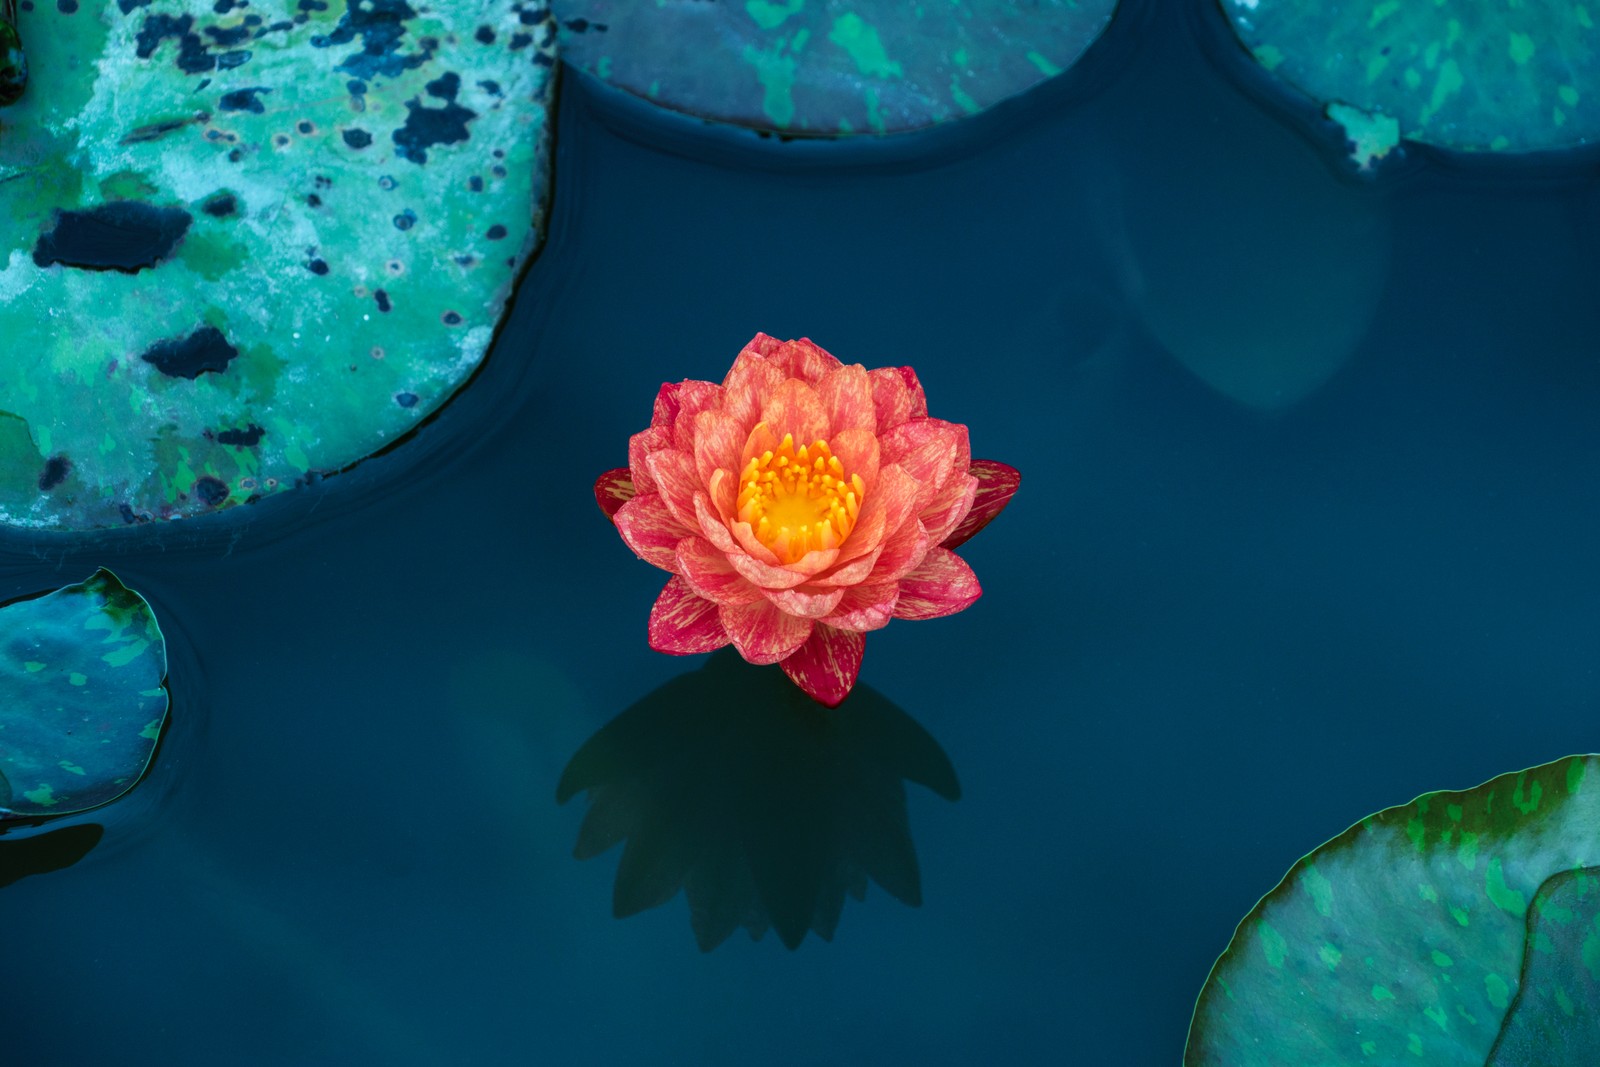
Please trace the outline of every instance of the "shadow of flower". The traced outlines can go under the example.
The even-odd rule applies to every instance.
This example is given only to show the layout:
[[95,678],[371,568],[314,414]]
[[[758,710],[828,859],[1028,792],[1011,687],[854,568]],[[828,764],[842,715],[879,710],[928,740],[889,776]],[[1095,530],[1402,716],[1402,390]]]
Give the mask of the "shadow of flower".
[[75,825],[15,840],[0,840],[0,888],[9,885],[25,877],[63,869],[80,861],[99,843],[103,835],[103,827],[91,823]]
[[587,860],[626,840],[614,885],[613,910],[619,919],[665,903],[683,889],[697,943],[709,952],[742,925],[758,940],[770,926],[785,945],[795,949],[810,930],[831,941],[847,893],[863,900],[869,878],[908,906],[921,904],[920,875],[909,825],[903,780],[914,781],[953,801],[961,795],[954,768],[938,743],[907,714],[869,687],[860,687],[836,709],[821,708],[777,671],[750,666],[729,649],[714,654],[703,667],[660,686],[599,730],[573,755],[558,784],[558,803],[588,789],[591,805],[578,835],[575,857]]

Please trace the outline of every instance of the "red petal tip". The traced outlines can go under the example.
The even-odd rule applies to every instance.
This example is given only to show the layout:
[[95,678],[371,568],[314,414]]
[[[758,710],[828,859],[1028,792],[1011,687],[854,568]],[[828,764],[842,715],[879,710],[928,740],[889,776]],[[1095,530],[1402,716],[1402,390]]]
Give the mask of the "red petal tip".
[[597,503],[606,516],[614,521],[616,512],[636,494],[629,467],[611,469],[599,476],[594,485],[594,491]]
[[978,533],[1004,510],[1016,492],[1021,480],[1020,471],[1006,464],[990,460],[974,460],[968,472],[979,481],[973,504],[967,516],[940,546],[948,549],[956,548]]

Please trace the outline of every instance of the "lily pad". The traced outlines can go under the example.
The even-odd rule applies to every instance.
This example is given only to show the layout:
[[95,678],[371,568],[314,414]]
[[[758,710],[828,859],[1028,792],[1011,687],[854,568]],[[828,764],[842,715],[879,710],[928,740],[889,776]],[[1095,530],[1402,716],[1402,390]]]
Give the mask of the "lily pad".
[[1598,1062],[1600,1049],[1600,845],[1600,756],[1574,757],[1499,777],[1467,791],[1432,793],[1364,820],[1302,860],[1245,918],[1200,994],[1185,1059],[1188,1067],[1428,1063],[1434,1067],[1530,1067]]
[[545,8],[518,0],[292,2],[288,0],[121,0],[108,4],[39,3],[19,14],[31,79],[20,101],[0,117],[0,331],[8,350],[0,375],[0,521],[26,527],[90,528],[210,512],[285,489],[310,476],[340,470],[395,441],[458,389],[483,358],[522,266],[541,241],[549,166],[555,27]]
[[575,753],[558,783],[558,803],[588,789],[591,801],[574,853],[589,859],[626,840],[614,884],[613,911],[619,919],[665,903],[683,890],[698,945],[709,952],[742,925],[757,940],[771,927],[787,947],[797,948],[809,930],[831,940],[848,894],[863,900],[869,877],[908,906],[921,904],[921,880],[911,835],[903,780],[916,781],[952,801],[961,795],[954,769],[938,743],[908,715],[868,686],[858,686],[836,710],[818,706],[776,669],[750,666],[730,649],[712,655],[703,668],[669,681],[604,726]]
[[1221,0],[1234,32],[1264,68],[1314,99],[1351,134],[1357,161],[1368,166],[1400,138],[1470,152],[1529,152],[1592,144],[1600,133],[1600,33],[1590,6],[1561,1],[1521,4],[1490,0],[1420,3],[1329,4],[1320,0]]
[[112,802],[133,787],[145,771],[165,723],[168,705],[165,642],[149,604],[103,568],[84,582],[0,608],[0,814],[0,828],[9,822],[64,816]]
[[756,0],[710,3],[699,0],[553,0],[560,22],[563,61],[665,108],[713,120],[771,131],[817,136],[896,132],[929,126],[976,113],[1062,72],[1076,62],[1108,25],[1117,0],[1036,0],[1022,5],[1011,0],[974,0],[953,4],[920,4],[894,0]]

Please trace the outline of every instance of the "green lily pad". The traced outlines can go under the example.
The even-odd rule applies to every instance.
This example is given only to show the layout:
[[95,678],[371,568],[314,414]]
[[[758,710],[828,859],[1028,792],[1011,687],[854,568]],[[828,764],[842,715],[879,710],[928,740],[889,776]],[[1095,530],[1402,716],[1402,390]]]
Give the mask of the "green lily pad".
[[0,521],[26,527],[88,528],[205,513],[283,490],[310,476],[342,469],[393,442],[446,400],[468,378],[487,350],[521,267],[541,241],[549,164],[555,28],[545,8],[519,0],[347,1],[128,0],[84,5],[62,1],[19,13],[31,79],[19,103],[0,112],[0,331],[8,350],[0,372]]
[[1526,152],[1590,145],[1600,134],[1600,10],[1561,0],[1526,4],[1489,0],[1403,3],[1397,0],[1359,4],[1332,4],[1319,0],[1221,0],[1236,35],[1268,71],[1315,99],[1351,136],[1356,161],[1367,167],[1402,138],[1468,152]]
[[1600,756],[1574,757],[1499,777],[1467,791],[1432,793],[1364,820],[1303,859],[1244,919],[1200,994],[1185,1059],[1188,1066],[1277,1067],[1283,1064],[1529,1067],[1600,1062],[1600,855]]
[[574,754],[558,783],[558,803],[588,789],[591,801],[574,852],[580,860],[595,856],[626,840],[614,884],[613,911],[619,919],[665,903],[683,890],[697,944],[708,952],[742,926],[757,940],[771,927],[791,950],[811,931],[831,940],[848,894],[862,900],[869,877],[901,902],[920,905],[921,883],[907,812],[904,780],[918,782],[950,801],[961,795],[954,769],[939,744],[906,713],[868,686],[858,686],[836,710],[818,706],[776,669],[751,666],[730,649],[713,654],[703,668],[671,680],[607,723]]
[[84,582],[0,608],[0,818],[0,828],[7,822],[69,815],[104,805],[131,789],[145,771],[167,718],[168,694],[163,684],[167,667],[165,642],[149,604],[103,568]]
[[976,113],[1062,72],[1078,60],[1109,23],[1117,0],[970,0],[964,3],[917,4],[896,0],[766,0],[708,3],[701,0],[552,0],[561,22],[562,60],[609,83],[669,109],[717,121],[792,134],[820,136],[897,132],[929,126]]

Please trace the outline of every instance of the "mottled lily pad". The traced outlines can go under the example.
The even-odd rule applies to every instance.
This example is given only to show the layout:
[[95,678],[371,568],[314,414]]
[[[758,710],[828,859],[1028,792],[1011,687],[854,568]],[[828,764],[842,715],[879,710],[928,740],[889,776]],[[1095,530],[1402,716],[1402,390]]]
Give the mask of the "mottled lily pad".
[[909,824],[903,780],[916,781],[952,801],[961,795],[954,769],[938,744],[915,720],[868,686],[858,686],[836,710],[818,706],[775,669],[750,666],[730,649],[711,656],[703,668],[669,681],[604,726],[573,755],[558,785],[559,803],[586,789],[592,798],[575,851],[579,859],[595,856],[626,840],[615,881],[613,908],[618,919],[667,902],[682,890],[687,897],[692,927],[701,950],[714,949],[741,925],[757,940],[771,927],[789,948],[797,948],[809,930],[831,940],[848,894],[863,899],[869,877],[906,905],[921,904],[921,881]]
[[284,489],[311,475],[339,470],[394,441],[447,399],[481,362],[522,265],[540,241],[549,165],[555,29],[547,10],[535,2],[339,0],[122,0],[108,4],[39,3],[19,16],[31,77],[21,101],[0,116],[0,338],[0,521],[28,527],[86,528],[205,513]]
[[146,769],[167,718],[168,696],[163,684],[167,667],[165,643],[151,608],[140,595],[122,585],[112,573],[102,569],[82,583],[0,608],[0,823],[68,815],[104,805],[131,789]]
[[962,3],[911,3],[901,0],[552,0],[561,22],[562,59],[594,76],[669,109],[722,122],[792,134],[819,136],[896,132],[924,127],[976,113],[1058,74],[1075,63],[1109,23],[1116,0],[968,0]]
[[1530,1067],[1600,1062],[1600,848],[1600,756],[1577,756],[1497,778],[1468,791],[1432,793],[1369,817],[1303,859],[1242,922],[1199,997],[1185,1060],[1188,1067],[1279,1067],[1284,1064]]
[[1401,138],[1463,151],[1524,152],[1592,144],[1600,134],[1600,33],[1589,5],[1558,0],[1527,4],[1490,0],[1454,0],[1449,4],[1390,1],[1333,5],[1322,0],[1221,0],[1237,36],[1266,70],[1315,99],[1351,136],[1356,162],[1369,167]]

